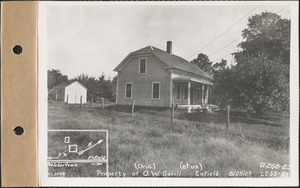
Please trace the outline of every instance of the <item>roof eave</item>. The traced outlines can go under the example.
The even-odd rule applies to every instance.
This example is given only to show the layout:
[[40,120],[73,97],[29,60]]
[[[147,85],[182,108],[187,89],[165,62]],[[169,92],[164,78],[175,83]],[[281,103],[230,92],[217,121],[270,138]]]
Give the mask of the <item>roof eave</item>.
[[87,91],[87,88],[82,84],[78,81],[76,81],[72,83],[65,87],[67,87],[71,85],[76,82],[86,89]]
[[185,70],[174,66],[175,67],[168,67],[168,69],[175,69],[188,73],[199,76],[210,79],[211,81],[212,79],[212,77],[211,76],[207,76],[205,75],[199,74]]
[[121,70],[127,63],[128,59],[129,59],[134,56],[145,55],[149,55],[154,54],[153,52],[137,53],[132,52],[128,54],[118,65],[113,71],[117,72],[121,71]]
[[124,63],[129,57],[131,53],[127,55],[117,66],[118,67],[115,67],[113,71],[117,72],[122,68]]

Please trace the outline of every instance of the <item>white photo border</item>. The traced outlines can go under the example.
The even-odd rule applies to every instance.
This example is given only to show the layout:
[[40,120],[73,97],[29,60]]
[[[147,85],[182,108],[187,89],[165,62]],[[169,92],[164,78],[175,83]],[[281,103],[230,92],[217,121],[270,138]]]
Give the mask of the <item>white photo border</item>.
[[[151,2],[147,1],[137,2],[65,2],[54,2],[40,1],[38,11],[38,87],[38,154],[39,186],[299,186],[299,163],[298,165],[299,158],[299,110],[299,56],[298,35],[299,1],[239,1],[197,2],[193,1],[169,2]],[[291,15],[291,47],[290,80],[290,136],[291,140],[290,149],[290,166],[291,174],[290,178],[98,178],[58,178],[48,177],[47,168],[47,128],[47,111],[48,107],[47,102],[47,18],[47,6],[85,6],[110,5],[121,4],[133,5],[137,4],[142,5],[194,5],[234,5],[273,4],[290,5]]]

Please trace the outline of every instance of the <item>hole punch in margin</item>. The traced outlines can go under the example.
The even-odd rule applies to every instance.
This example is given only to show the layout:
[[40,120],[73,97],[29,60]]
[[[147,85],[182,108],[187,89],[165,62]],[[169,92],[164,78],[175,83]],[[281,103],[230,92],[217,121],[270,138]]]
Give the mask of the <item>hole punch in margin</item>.
[[19,136],[23,134],[24,133],[24,129],[20,126],[18,126],[14,128],[14,133]]
[[13,52],[17,55],[21,54],[23,50],[22,48],[23,47],[19,45],[15,45],[13,48]]

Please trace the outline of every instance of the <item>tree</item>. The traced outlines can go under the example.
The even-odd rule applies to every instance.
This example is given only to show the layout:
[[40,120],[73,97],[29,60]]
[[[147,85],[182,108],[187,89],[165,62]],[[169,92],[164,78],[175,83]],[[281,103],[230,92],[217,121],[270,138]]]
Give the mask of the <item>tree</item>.
[[202,70],[210,74],[211,74],[212,68],[212,62],[211,62],[206,54],[200,53],[197,58],[191,61],[191,63],[197,66]]
[[68,81],[68,77],[67,76],[62,74],[60,70],[52,69],[47,71],[48,81],[48,90],[49,90],[55,86],[65,81]]
[[261,12],[263,13],[252,16],[248,19],[248,27],[242,31],[242,35],[245,40],[238,45],[243,49],[241,51],[234,53],[236,64],[233,70],[235,75],[236,85],[235,87],[238,89],[238,94],[235,99],[235,103],[246,107],[248,111],[259,113],[264,111],[289,112],[289,72],[290,50],[290,20],[281,18],[280,16],[274,13],[266,12]]
[[289,64],[290,56],[290,32],[291,22],[287,19],[283,19],[278,15],[274,13],[268,12],[262,12],[261,14],[257,14],[252,16],[248,19],[248,27],[242,31],[242,36],[245,40],[238,45],[244,50],[240,53],[247,53],[247,55],[257,57],[260,55],[262,55],[272,60],[277,59],[282,59],[284,64]]
[[102,97],[103,97],[107,99],[114,100],[115,98],[114,94],[115,86],[110,80],[104,80],[104,81],[100,83],[99,81],[99,96]]
[[216,63],[212,66],[213,78],[212,83],[213,81],[213,85],[211,90],[210,101],[214,103],[219,105],[222,109],[228,105],[232,105],[234,101],[236,95],[238,95],[237,92],[235,85],[236,79],[233,69],[231,67],[227,66],[227,61],[223,59],[221,61]]
[[216,62],[216,63],[212,65],[212,68],[214,72],[219,71],[226,69],[227,64],[227,60],[223,59],[219,62]]
[[250,17],[248,21],[248,27],[242,31],[242,35],[245,40],[238,45],[243,49],[234,53],[236,64],[228,67],[225,59],[212,65],[213,83],[211,95],[212,101],[217,103],[222,107],[228,104],[238,107],[243,107],[249,112],[254,112],[258,113],[267,112],[289,112],[289,84],[290,34],[290,20],[284,19],[274,13],[264,12]]
[[202,53],[200,53],[197,58],[191,61],[191,63],[197,66],[204,71],[213,76],[213,85],[211,88],[211,93],[209,96],[209,101],[213,103],[217,104],[222,108],[232,103],[233,101],[234,96],[235,92],[234,87],[234,82],[235,80],[233,72],[227,65],[227,61],[223,59],[221,61],[214,64],[210,61],[208,56]]
[[73,80],[79,81],[82,84],[87,88],[87,98],[90,102],[92,98],[93,97],[97,95],[97,79],[96,81],[95,77],[91,77],[85,74],[82,74],[78,76]]
[[103,97],[110,100],[114,100],[115,98],[115,91],[116,83],[108,79],[106,79],[104,73],[103,73],[96,79],[95,77],[91,77],[85,74],[82,74],[78,76],[73,80],[76,80],[83,84],[87,89],[87,98],[90,102],[93,97],[93,99],[95,102],[98,97]]
[[242,105],[247,108],[247,110],[252,112],[261,113],[265,111],[288,112],[289,108],[289,80],[286,74],[289,70],[289,66],[283,63],[282,60],[270,60],[263,56],[253,57],[247,59],[243,62],[239,62],[233,69],[235,76],[235,86],[238,91],[238,95],[235,96],[235,102]]

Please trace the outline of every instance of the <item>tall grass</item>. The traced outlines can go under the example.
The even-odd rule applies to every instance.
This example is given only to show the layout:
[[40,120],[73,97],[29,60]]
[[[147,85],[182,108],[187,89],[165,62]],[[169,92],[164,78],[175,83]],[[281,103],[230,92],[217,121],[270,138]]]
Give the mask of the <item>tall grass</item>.
[[[289,147],[287,141],[289,137],[289,127],[288,118],[283,118],[274,120],[270,119],[265,120],[257,118],[251,123],[245,120],[233,121],[229,130],[226,130],[225,125],[222,121],[216,122],[210,120],[205,122],[188,120],[177,112],[176,117],[181,117],[174,120],[174,124],[170,124],[169,111],[147,113],[147,112],[135,113],[133,118],[128,113],[114,112],[107,110],[103,111],[99,108],[72,106],[56,103],[50,103],[48,113],[48,129],[106,129],[109,133],[109,171],[114,172],[121,171],[129,175],[136,170],[134,166],[135,162],[145,163],[150,164],[155,163],[157,172],[165,170],[172,171],[179,170],[179,166],[180,162],[192,164],[202,163],[204,171],[219,171],[219,175],[223,177],[227,177],[230,171],[239,170],[252,171],[252,175],[259,177],[261,168],[260,170],[259,166],[261,162],[267,162],[283,164],[289,164]],[[195,170],[186,170],[182,172],[181,176],[186,177],[195,176]]]

